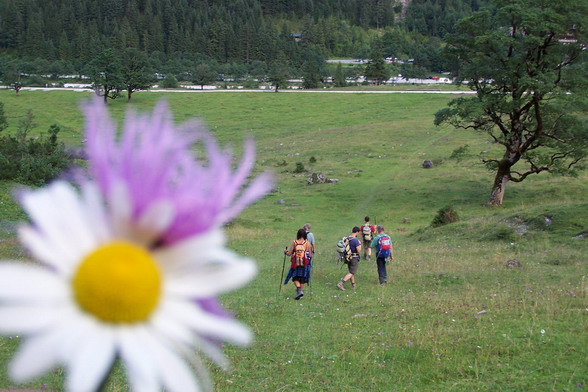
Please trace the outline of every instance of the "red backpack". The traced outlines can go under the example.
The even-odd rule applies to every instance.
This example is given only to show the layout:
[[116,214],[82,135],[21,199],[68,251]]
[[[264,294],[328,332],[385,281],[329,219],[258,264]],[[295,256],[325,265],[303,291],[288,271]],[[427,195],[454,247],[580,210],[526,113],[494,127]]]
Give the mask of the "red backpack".
[[382,235],[378,240],[378,253],[377,257],[384,258],[386,258],[390,256],[391,252],[391,238],[387,235]]

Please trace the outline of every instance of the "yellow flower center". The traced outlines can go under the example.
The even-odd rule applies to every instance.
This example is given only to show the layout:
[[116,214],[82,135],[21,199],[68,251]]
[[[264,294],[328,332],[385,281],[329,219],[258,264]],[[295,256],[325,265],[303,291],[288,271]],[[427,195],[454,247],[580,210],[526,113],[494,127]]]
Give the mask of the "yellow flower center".
[[116,241],[99,248],[87,256],[80,264],[72,282],[75,299],[81,308],[103,321],[113,323],[130,323],[139,322],[147,319],[156,307],[160,297],[162,283],[159,269],[155,261],[145,249],[127,242]]

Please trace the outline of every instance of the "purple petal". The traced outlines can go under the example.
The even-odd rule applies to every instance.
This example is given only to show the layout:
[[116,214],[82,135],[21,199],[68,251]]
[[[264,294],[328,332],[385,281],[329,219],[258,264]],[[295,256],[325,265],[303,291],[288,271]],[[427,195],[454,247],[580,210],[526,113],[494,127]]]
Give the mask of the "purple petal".
[[[266,194],[271,189],[272,181],[269,174],[263,174],[252,181],[246,189],[242,190],[254,166],[254,143],[247,140],[240,165],[233,172],[231,151],[221,151],[213,137],[203,126],[201,122],[191,121],[179,127],[174,126],[171,113],[164,102],[158,103],[151,114],[137,114],[131,110],[127,113],[121,137],[117,142],[116,127],[108,114],[105,106],[98,98],[84,106],[86,117],[87,152],[90,173],[96,180],[103,193],[107,195],[116,183],[123,183],[127,188],[132,204],[132,219],[138,220],[152,203],[164,201],[170,202],[175,211],[175,219],[161,238],[162,243],[169,244],[222,225],[235,218],[245,207]],[[204,159],[196,159],[190,150],[195,143],[201,143],[204,148]]]

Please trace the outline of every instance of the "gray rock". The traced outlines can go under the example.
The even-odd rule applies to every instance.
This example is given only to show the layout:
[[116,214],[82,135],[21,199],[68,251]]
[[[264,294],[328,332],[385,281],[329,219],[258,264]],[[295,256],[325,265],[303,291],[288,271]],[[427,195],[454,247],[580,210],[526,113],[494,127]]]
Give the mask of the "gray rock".
[[286,203],[284,199],[280,199],[276,202],[279,204],[285,204]]
[[509,268],[522,268],[522,263],[517,259],[509,259],[505,264],[506,267]]
[[307,179],[307,184],[309,185],[318,184],[331,183],[335,183],[339,181],[340,180],[336,179],[327,178],[324,174],[320,173],[312,173]]
[[423,160],[422,167],[427,169],[429,168],[432,168],[433,166],[433,162],[430,160],[425,160],[424,162]]

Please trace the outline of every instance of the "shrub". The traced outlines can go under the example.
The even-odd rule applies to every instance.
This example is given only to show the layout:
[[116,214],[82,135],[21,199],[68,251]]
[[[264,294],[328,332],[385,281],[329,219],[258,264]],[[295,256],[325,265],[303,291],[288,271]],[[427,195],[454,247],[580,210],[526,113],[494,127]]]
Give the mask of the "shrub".
[[317,161],[317,159],[313,156],[312,155],[309,159],[309,163],[316,163]]
[[244,82],[243,86],[247,89],[258,89],[260,85],[259,81],[258,81],[255,79],[251,78],[247,78]]
[[440,209],[437,214],[434,218],[431,224],[433,227],[437,227],[452,223],[459,221],[459,217],[457,212],[450,206],[447,206]]
[[296,166],[294,170],[294,173],[303,173],[305,170],[304,164],[300,162],[298,162],[297,161]]
[[165,78],[162,80],[161,85],[162,88],[177,88],[179,87],[179,83],[175,76],[172,74],[167,74]]
[[49,130],[49,137],[28,138],[21,133],[18,137],[9,135],[0,137],[0,180],[13,180],[24,184],[37,185],[42,185],[59,176],[64,170],[70,166],[73,160],[67,153],[63,144],[58,142],[57,135],[60,129],[57,125],[52,125]]
[[468,154],[469,150],[469,145],[466,144],[455,149],[453,151],[449,158],[449,159],[453,159],[459,162]]

